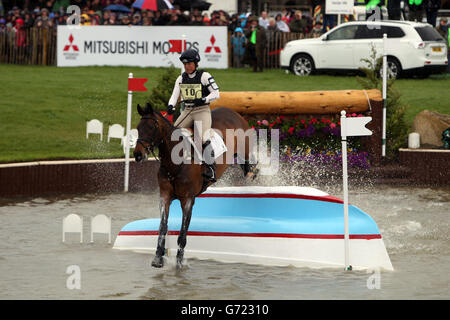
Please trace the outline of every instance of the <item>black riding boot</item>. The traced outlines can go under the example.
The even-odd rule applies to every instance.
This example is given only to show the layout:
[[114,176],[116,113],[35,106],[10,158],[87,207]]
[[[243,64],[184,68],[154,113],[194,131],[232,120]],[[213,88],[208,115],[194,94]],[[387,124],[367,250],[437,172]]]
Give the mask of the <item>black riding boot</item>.
[[[213,183],[217,181],[216,178],[216,164],[214,160],[212,161],[214,162],[210,163],[203,161],[204,165],[205,164],[207,169],[205,173],[203,173],[203,176]],[[202,149],[203,151],[210,143],[210,139],[203,144]],[[214,150],[211,149],[211,155],[212,159],[215,159]]]

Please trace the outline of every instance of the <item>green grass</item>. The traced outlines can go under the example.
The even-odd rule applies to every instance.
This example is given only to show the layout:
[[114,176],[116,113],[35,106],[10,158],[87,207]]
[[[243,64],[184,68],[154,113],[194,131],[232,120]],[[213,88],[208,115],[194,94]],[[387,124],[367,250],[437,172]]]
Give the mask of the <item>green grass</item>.
[[[11,162],[50,159],[75,159],[123,157],[122,147],[117,139],[108,144],[106,138],[108,126],[114,123],[126,124],[127,84],[128,73],[132,72],[135,77],[149,78],[146,87],[151,90],[164,69],[160,68],[114,67],[88,67],[66,68],[32,66],[0,65],[0,128],[2,133],[0,140],[0,162]],[[322,90],[361,89],[354,76],[333,76],[323,75],[304,78],[285,73],[281,70],[267,70],[262,73],[254,73],[249,69],[232,69],[228,70],[210,70],[222,91],[305,91]],[[450,113],[450,77],[433,77],[425,80],[407,79],[397,80],[396,86],[402,94],[402,102],[408,106],[406,116],[407,123],[411,125],[416,114],[425,109],[433,110],[442,113]],[[98,137],[93,136],[86,140],[86,121],[97,118],[104,123],[104,139],[101,143]],[[139,119],[135,107],[137,103],[144,103],[150,92],[134,92],[133,97],[133,110],[132,127],[136,127]]]

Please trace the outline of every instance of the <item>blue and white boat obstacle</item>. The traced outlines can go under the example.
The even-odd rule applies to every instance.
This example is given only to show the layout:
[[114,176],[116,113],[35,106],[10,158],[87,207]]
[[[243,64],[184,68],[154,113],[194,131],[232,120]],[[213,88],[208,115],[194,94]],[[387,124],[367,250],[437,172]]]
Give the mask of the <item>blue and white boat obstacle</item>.
[[[196,199],[192,214],[185,254],[185,258],[211,259],[222,262],[245,263],[279,266],[316,267],[345,267],[344,250],[344,201],[314,188],[289,186],[277,187],[253,187],[211,187]],[[349,247],[348,259],[353,269],[371,269],[394,270],[379,230],[374,220],[367,214],[355,206],[349,205]],[[114,249],[141,251],[154,253],[156,249],[160,218],[134,221],[125,225],[119,233],[114,244]],[[182,213],[180,202],[176,200],[171,203],[166,242],[168,256],[175,256],[177,248],[177,239],[181,225]]]

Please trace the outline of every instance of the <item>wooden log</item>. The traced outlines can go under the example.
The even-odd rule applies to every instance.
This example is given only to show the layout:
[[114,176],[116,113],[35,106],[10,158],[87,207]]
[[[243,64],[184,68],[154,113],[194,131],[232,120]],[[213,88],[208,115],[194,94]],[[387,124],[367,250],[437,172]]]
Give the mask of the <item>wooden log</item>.
[[295,92],[282,91],[270,92],[220,92],[220,99],[211,103],[211,109],[222,107],[227,107],[232,109],[241,114],[336,114],[342,111],[359,113],[367,111],[371,109],[369,100],[382,101],[382,96],[380,90],[374,89],[372,90],[345,90],[329,91]]

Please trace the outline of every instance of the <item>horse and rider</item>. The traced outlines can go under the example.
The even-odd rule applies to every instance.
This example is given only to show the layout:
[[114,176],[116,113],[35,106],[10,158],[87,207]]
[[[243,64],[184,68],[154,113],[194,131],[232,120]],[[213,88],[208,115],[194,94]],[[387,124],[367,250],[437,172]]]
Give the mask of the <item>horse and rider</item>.
[[202,149],[211,148],[212,129],[221,135],[227,148],[224,155],[232,152],[231,156],[245,161],[241,165],[245,177],[255,176],[256,167],[251,164],[251,152],[250,139],[249,135],[244,135],[245,147],[239,149],[236,134],[230,137],[225,132],[231,128],[235,132],[249,132],[250,128],[246,120],[236,112],[228,108],[217,108],[211,111],[209,103],[219,98],[219,88],[210,73],[198,69],[200,57],[197,51],[190,48],[181,54],[180,59],[183,63],[185,72],[177,78],[172,95],[168,103],[168,115],[173,114],[178,100],[181,95],[181,104],[184,108],[174,125],[165,117],[148,103],[144,109],[138,104],[137,109],[141,119],[137,127],[139,136],[134,152],[136,162],[144,161],[150,153],[154,155],[154,149],[158,148],[158,154],[156,158],[160,163],[158,174],[158,183],[160,191],[160,210],[161,218],[156,253],[152,263],[152,267],[160,267],[164,266],[165,241],[168,230],[168,223],[169,209],[173,200],[179,200],[183,213],[181,229],[178,237],[177,268],[181,268],[183,264],[184,249],[187,241],[187,234],[196,197],[206,190],[208,186],[217,181],[229,165],[224,161],[216,164],[213,150],[209,161],[182,163],[177,163],[171,158],[180,140],[172,140],[175,130],[182,128],[193,129],[194,133],[201,135]]
[[[174,113],[176,104],[180,96],[184,105],[184,109],[174,124],[175,127],[184,128],[190,128],[194,125],[194,132],[200,135],[203,143],[202,151],[210,144],[211,117],[210,102],[216,100],[220,97],[219,88],[210,73],[202,70],[198,70],[198,64],[200,60],[199,53],[193,49],[188,49],[181,54],[180,59],[184,66],[185,72],[176,79],[172,95],[169,101],[167,112],[170,115]],[[216,182],[216,166],[215,161],[211,162],[204,162],[208,169],[204,176],[212,182]],[[212,157],[214,160],[214,153]]]

